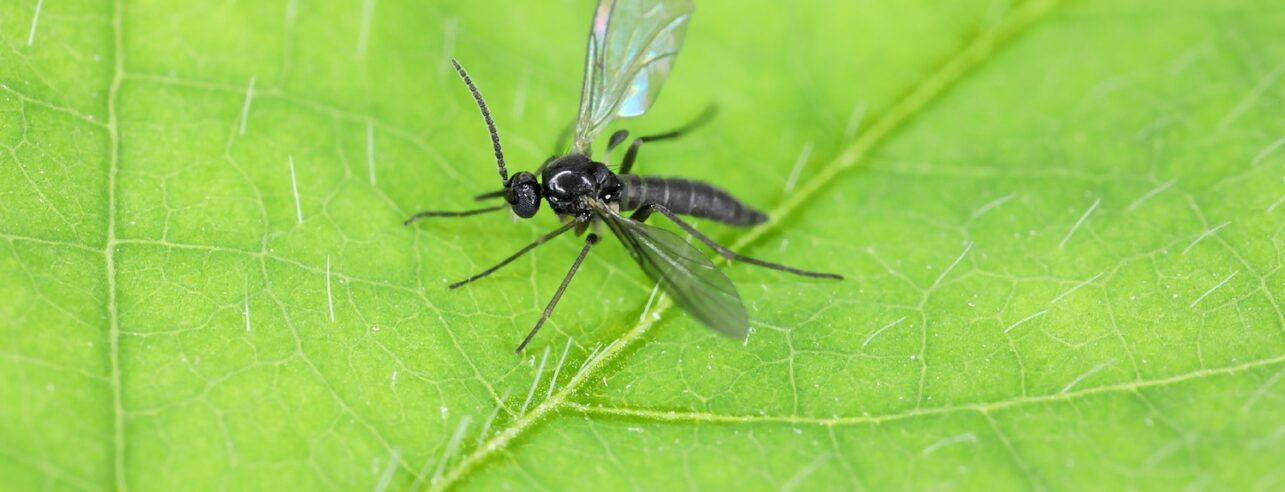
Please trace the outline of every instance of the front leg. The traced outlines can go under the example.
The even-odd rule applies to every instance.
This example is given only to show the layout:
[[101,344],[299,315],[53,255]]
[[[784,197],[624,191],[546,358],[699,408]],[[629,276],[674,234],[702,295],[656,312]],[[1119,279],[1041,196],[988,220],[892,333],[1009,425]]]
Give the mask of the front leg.
[[509,207],[507,203],[493,206],[469,210],[457,211],[422,211],[416,213],[404,221],[403,225],[408,226],[422,219],[432,217],[441,217],[445,218],[454,217],[466,217],[489,212],[498,211]]

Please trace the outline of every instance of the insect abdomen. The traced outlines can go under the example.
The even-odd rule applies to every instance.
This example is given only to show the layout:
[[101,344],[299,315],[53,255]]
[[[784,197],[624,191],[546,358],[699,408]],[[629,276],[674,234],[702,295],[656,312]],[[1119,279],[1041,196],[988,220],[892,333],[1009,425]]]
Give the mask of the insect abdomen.
[[659,204],[678,214],[710,219],[736,226],[747,226],[761,223],[768,219],[766,215],[746,205],[720,188],[701,182],[678,178],[645,177],[627,174],[619,176],[622,186],[621,208],[625,210],[635,210],[649,203]]

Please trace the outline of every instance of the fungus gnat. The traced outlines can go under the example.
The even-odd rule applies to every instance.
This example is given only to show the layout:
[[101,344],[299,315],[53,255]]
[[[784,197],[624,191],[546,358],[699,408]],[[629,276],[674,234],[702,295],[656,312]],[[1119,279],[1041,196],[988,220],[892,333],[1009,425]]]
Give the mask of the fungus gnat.
[[[763,223],[767,217],[716,186],[688,179],[644,177],[632,173],[641,143],[678,138],[704,123],[711,114],[708,110],[690,124],[671,132],[634,138],[616,172],[591,157],[591,143],[611,121],[643,115],[655,100],[672,68],[694,8],[690,0],[599,0],[593,19],[588,43],[580,106],[570,153],[548,157],[535,173],[521,172],[508,176],[498,132],[480,91],[457,60],[451,61],[474,99],[488,127],[503,188],[476,197],[480,201],[503,198],[505,203],[467,211],[422,211],[407,219],[407,225],[425,217],[462,217],[510,208],[517,217],[529,218],[537,214],[542,198],[565,223],[485,271],[450,285],[452,290],[487,276],[544,243],[571,230],[581,235],[593,226],[583,246],[545,310],[515,352],[520,353],[547,320],[591,248],[599,242],[599,224],[606,224],[648,276],[660,283],[678,304],[707,327],[730,337],[745,338],[749,325],[747,312],[732,282],[706,257],[673,232],[644,223],[654,213],[659,213],[682,229],[728,259],[807,277],[841,279],[840,275],[806,271],[739,255],[705,236],[678,216],[685,215],[742,227]],[[629,137],[622,129],[609,136],[608,154]]]

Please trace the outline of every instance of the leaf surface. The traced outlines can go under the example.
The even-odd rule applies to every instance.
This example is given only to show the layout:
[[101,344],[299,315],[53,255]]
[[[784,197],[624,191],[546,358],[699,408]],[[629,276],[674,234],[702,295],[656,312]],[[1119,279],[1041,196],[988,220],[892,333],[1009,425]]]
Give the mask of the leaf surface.
[[483,269],[557,224],[548,216],[515,224],[499,215],[399,225],[417,209],[460,209],[497,185],[484,128],[447,60],[455,55],[471,72],[495,113],[513,169],[535,169],[575,111],[590,4],[568,1],[496,5],[473,3],[115,1],[5,2],[0,10],[0,325],[0,475],[18,489],[708,489],[1147,488],[1274,489],[1285,452],[1285,278],[1284,11],[1269,2],[1129,1],[700,3],[674,74],[650,115],[628,123],[635,135],[668,130],[717,102],[720,117],[689,139],[643,146],[638,172],[712,180],[770,214],[773,222],[748,231],[701,223],[701,229],[750,256],[848,276],[843,283],[803,280],[740,264],[727,266],[750,310],[753,332],[745,345],[712,334],[674,307],[611,240],[593,251],[548,326],[520,358],[510,352],[535,320],[581,244],[564,237],[469,288],[448,292],[446,284]]

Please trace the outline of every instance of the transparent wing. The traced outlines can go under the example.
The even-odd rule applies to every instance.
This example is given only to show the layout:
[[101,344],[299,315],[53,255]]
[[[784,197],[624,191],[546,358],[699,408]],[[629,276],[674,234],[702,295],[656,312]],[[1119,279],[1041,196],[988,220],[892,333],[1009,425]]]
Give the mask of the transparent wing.
[[655,100],[665,79],[673,68],[675,58],[685,36],[687,22],[693,11],[692,0],[599,0],[588,43],[580,107],[576,127],[574,147],[576,152],[588,155],[591,142],[612,120],[642,115]]
[[749,325],[747,312],[732,282],[704,255],[673,232],[622,217],[614,212],[598,213],[646,273],[654,280],[658,281],[680,306],[706,326],[722,334],[736,338],[745,338]]

